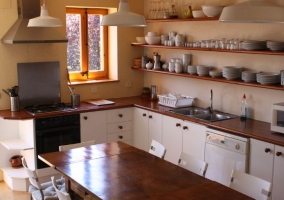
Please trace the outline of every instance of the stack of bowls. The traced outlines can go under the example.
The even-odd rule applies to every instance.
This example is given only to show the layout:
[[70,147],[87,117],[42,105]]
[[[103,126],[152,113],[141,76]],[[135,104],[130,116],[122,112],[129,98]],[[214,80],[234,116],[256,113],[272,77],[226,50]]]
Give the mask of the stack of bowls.
[[214,78],[221,77],[222,77],[222,71],[215,70],[211,70],[209,73],[210,76]]
[[266,41],[251,40],[247,40],[242,43],[242,48],[246,50],[263,50],[267,48],[266,43]]
[[267,41],[267,48],[268,48],[273,51],[280,51],[284,50],[284,42],[271,41]]
[[157,36],[157,32],[148,32],[148,33],[145,37],[146,42],[150,45],[155,45],[160,44],[161,40],[161,37],[159,36]]
[[208,66],[202,65],[198,65],[197,68],[197,74],[200,76],[208,76],[209,75],[210,67]]
[[257,82],[264,85],[271,85],[279,83],[281,78],[280,79],[280,74],[278,73],[272,73],[274,72],[270,73],[260,72],[261,73],[257,73]]
[[225,66],[227,67],[223,67],[223,77],[224,77],[228,80],[235,80],[240,78],[242,73],[242,69],[241,67],[229,66]]
[[220,15],[221,14],[224,7],[222,6],[214,6],[202,5],[202,9],[204,13],[207,17],[216,17]]
[[197,67],[193,65],[188,65],[188,73],[191,74],[197,74]]
[[242,80],[245,82],[256,82],[256,74],[259,72],[255,71],[243,71],[242,74]]

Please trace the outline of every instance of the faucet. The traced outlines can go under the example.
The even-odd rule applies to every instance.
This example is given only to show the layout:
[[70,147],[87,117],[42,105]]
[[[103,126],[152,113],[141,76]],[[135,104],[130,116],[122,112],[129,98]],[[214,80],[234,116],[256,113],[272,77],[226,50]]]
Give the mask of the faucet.
[[211,88],[211,93],[210,98],[211,104],[209,108],[210,115],[211,114],[213,114],[213,91]]

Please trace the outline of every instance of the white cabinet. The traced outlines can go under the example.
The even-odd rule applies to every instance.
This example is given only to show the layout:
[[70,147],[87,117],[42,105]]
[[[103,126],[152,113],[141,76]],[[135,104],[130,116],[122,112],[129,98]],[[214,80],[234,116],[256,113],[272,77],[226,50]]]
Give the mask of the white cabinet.
[[107,112],[107,142],[111,142],[120,141],[130,144],[132,144],[132,108],[125,108],[121,109],[117,109],[105,111]]
[[149,151],[150,146],[152,139],[156,140],[158,142],[162,143],[162,115],[157,113],[138,108],[133,108],[133,130],[134,134],[133,145],[136,147],[145,151]]
[[284,175],[283,177],[284,171],[284,147],[282,147],[265,142],[254,139],[251,139],[250,148],[250,174],[258,177],[273,183],[272,198],[274,200],[282,200],[284,195],[283,184],[284,186]]
[[183,152],[200,159],[204,161],[205,153],[206,132],[206,127],[202,125],[187,121],[184,121],[183,124],[183,131],[182,146],[182,150]]
[[162,143],[166,149],[166,153],[164,159],[174,164],[178,164],[179,157],[182,150],[182,127],[183,121],[179,119],[167,116],[163,116],[163,122],[162,139]]
[[95,111],[97,112],[93,112],[81,113],[80,116],[81,138],[81,142],[83,142],[93,140],[98,144],[107,142],[107,118],[106,111]]

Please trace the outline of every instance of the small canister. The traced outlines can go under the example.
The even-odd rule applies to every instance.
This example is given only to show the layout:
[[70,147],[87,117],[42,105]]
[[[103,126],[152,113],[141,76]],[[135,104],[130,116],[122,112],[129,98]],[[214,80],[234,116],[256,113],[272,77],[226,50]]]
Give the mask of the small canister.
[[281,77],[281,85],[284,86],[284,70],[282,70],[280,71]]
[[71,105],[74,106],[79,106],[80,104],[80,94],[74,94],[72,95],[71,96]]
[[143,55],[142,57],[141,68],[146,68],[146,65],[148,61],[148,59],[147,55]]
[[14,96],[16,97],[10,97],[11,107],[11,111],[19,111],[20,109],[19,100],[19,96]]

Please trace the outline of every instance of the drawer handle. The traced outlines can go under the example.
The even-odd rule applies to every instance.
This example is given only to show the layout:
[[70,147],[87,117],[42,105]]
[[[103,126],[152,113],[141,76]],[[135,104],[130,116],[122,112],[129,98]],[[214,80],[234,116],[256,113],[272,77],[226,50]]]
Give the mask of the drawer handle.
[[270,148],[265,148],[265,152],[267,153],[270,152]]
[[119,126],[119,129],[123,129],[123,126]]
[[149,118],[152,119],[152,116],[150,114]]
[[86,116],[83,117],[85,121],[86,120],[89,118]]
[[122,114],[118,114],[120,115],[118,116],[122,118],[124,116]]
[[188,127],[187,126],[183,126],[183,130],[188,130]]
[[278,156],[278,157],[282,155],[282,152],[278,152],[277,151],[276,156]]
[[143,116],[144,117],[147,115],[144,113]]
[[176,123],[176,127],[180,127],[182,125],[180,123]]
[[123,136],[119,136],[119,139],[123,139]]

